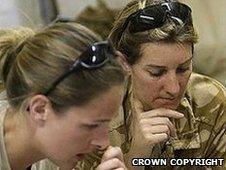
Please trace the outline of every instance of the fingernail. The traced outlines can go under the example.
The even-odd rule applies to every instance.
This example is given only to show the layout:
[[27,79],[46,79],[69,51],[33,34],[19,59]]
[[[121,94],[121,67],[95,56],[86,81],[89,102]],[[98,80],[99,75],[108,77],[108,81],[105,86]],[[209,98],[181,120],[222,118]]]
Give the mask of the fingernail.
[[107,149],[112,149],[114,147],[112,146],[108,146]]
[[179,112],[180,117],[184,117],[184,114],[180,113]]

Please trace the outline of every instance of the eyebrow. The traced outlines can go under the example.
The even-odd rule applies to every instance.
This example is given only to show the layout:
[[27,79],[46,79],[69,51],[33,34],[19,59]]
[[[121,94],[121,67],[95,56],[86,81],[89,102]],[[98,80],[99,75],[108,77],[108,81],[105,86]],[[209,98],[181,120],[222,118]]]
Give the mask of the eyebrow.
[[[148,66],[147,64],[147,67],[151,67],[163,69],[164,68],[166,68],[166,66],[161,66],[153,64],[149,64]],[[180,66],[184,65],[188,63],[192,60],[193,57],[192,57],[188,59],[184,62],[178,65]]]
[[100,123],[104,123],[112,121],[109,119],[99,119],[101,120],[96,120],[93,122]]
[[192,57],[190,58],[183,63],[179,64],[179,66],[185,65],[189,63],[192,59],[194,57]]

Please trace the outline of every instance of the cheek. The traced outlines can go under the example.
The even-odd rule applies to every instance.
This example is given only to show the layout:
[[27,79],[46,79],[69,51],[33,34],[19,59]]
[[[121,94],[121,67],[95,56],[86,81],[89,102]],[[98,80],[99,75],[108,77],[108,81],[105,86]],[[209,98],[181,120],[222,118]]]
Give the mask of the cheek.
[[134,82],[134,88],[135,92],[140,98],[144,98],[150,100],[154,98],[157,96],[160,90],[161,86],[161,81],[159,81],[151,77],[150,76],[148,73],[143,71],[138,74],[136,74],[134,75],[134,79],[133,84]]
[[78,133],[75,132],[77,131],[70,132],[72,131],[62,131],[61,133],[57,133],[56,136],[54,143],[55,141],[55,147],[57,150],[58,148],[60,152],[66,152],[64,153],[69,152],[67,151],[73,148],[76,149],[76,144],[78,144],[81,137]]
[[[91,133],[89,132],[85,132],[81,130],[82,131],[78,131],[74,134],[73,134],[66,136],[65,137],[64,141],[65,141],[63,145],[61,145],[61,152],[63,156],[64,154],[66,159],[70,158],[75,155],[82,152],[87,151],[87,147],[88,149],[91,142]],[[67,141],[66,139],[67,137]]]
[[103,126],[93,131],[93,133],[90,133],[90,136],[93,138],[101,138],[99,139],[103,138],[108,137],[109,127],[111,125],[105,125],[107,126]]
[[[65,142],[66,140],[65,145],[73,146],[75,149],[82,148],[82,146],[88,145],[86,144],[89,142],[90,134],[89,136],[90,132],[86,130],[79,128],[81,129],[77,128],[79,129],[70,132],[64,136]],[[81,147],[76,147],[79,146]]]
[[52,156],[62,160],[67,159],[77,153],[82,152],[80,151],[87,147],[89,138],[88,131],[87,133],[82,130],[79,129],[75,130],[77,129],[66,128],[66,127],[58,131],[59,132],[55,131],[50,137],[49,135],[49,140],[47,145],[46,148]]
[[180,84],[182,90],[184,90],[188,82],[191,75],[192,71],[188,71],[186,74],[179,76],[179,80]]

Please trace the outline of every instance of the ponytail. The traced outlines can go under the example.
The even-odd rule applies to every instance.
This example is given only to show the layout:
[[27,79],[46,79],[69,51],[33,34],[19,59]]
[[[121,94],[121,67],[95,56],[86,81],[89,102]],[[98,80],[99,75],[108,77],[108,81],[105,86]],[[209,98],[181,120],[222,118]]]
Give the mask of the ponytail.
[[10,69],[14,62],[16,58],[17,54],[19,54],[22,49],[26,39],[31,36],[34,35],[34,31],[29,28],[21,27],[22,28],[12,29],[4,29],[0,30],[0,75],[4,85],[6,84],[7,78],[10,71]]

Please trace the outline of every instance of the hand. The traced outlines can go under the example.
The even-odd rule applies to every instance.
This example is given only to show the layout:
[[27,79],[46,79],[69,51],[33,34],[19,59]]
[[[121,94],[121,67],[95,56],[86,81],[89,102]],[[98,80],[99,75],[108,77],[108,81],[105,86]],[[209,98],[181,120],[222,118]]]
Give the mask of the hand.
[[109,146],[104,154],[102,158],[101,163],[97,168],[97,170],[126,170],[126,169],[123,158],[123,154],[120,148],[119,147],[115,147]]
[[170,118],[179,119],[184,117],[184,115],[183,114],[173,110],[161,108],[160,109],[156,109],[145,112],[143,110],[142,104],[138,101],[136,101],[135,104],[134,108],[135,110],[133,122],[133,136],[132,145],[133,149],[138,150],[148,150],[146,149],[151,147],[149,146],[154,146],[155,144],[160,143],[166,141],[171,137],[175,137],[176,135],[176,131],[175,127],[170,120]]

